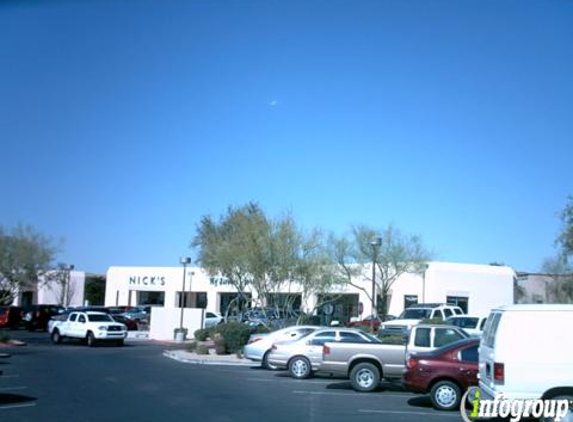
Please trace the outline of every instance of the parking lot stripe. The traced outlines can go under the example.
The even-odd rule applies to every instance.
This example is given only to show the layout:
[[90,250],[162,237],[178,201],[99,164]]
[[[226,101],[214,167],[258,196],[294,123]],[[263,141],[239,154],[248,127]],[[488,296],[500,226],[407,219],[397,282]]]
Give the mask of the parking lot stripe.
[[17,408],[32,407],[36,406],[36,403],[25,403],[27,404],[9,405],[0,405],[0,410],[5,410]]
[[0,391],[19,390],[22,390],[28,388],[24,386],[16,386],[14,387],[6,387],[0,388]]
[[19,378],[20,376],[16,374],[12,375],[4,375],[3,374],[2,379],[11,378]]
[[363,413],[387,414],[402,414],[407,415],[430,416],[434,416],[442,418],[445,417],[449,417],[460,418],[459,414],[450,414],[440,413],[422,412],[400,411],[381,410],[371,409],[358,409],[358,412]]

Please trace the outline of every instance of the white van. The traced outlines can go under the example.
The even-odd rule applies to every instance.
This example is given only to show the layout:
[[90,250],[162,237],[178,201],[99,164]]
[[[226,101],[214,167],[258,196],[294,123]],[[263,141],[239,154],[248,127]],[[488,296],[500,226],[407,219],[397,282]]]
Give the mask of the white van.
[[492,310],[486,322],[479,351],[479,386],[483,397],[490,399],[501,393],[509,400],[520,399],[524,400],[557,398],[573,400],[573,305],[544,305],[512,305],[500,307]]

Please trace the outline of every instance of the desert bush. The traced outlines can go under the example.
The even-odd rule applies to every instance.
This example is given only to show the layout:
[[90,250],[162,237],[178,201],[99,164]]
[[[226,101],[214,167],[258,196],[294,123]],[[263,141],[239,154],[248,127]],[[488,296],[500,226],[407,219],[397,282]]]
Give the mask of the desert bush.
[[215,332],[221,335],[225,342],[225,347],[226,353],[235,353],[243,347],[247,342],[250,336],[251,332],[248,326],[239,322],[226,322],[228,323],[221,324],[215,327]]
[[215,353],[218,355],[222,355],[227,354],[226,345],[225,339],[219,334],[216,334],[214,340]]
[[197,330],[194,332],[194,338],[198,341],[204,341],[208,339],[211,335],[211,330],[210,330],[206,328],[202,328]]
[[209,354],[209,348],[207,345],[203,344],[197,344],[195,351],[198,355],[205,355]]

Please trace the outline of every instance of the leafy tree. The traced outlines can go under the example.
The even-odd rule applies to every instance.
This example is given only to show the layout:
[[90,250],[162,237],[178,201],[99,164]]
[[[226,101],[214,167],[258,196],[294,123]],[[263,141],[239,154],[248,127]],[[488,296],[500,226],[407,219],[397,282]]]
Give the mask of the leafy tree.
[[57,304],[64,306],[70,306],[76,293],[76,285],[72,283],[71,276],[71,272],[74,268],[61,263],[57,267],[57,268],[46,273],[44,277],[44,284],[56,294]]
[[[375,275],[375,281],[376,289],[381,298],[381,302],[378,307],[382,315],[387,313],[390,290],[395,281],[405,273],[420,273],[424,271],[431,254],[424,246],[420,237],[412,235],[406,235],[392,225],[379,230],[363,225],[353,227],[351,238],[338,237],[331,237],[331,252],[339,274],[350,284],[366,293],[372,301],[371,289],[356,284],[354,280],[360,276],[372,282],[371,272],[372,262],[376,262]],[[373,243],[374,239],[379,241]]]
[[86,275],[85,292],[85,299],[89,305],[103,305],[105,301],[105,294],[106,280],[104,276],[94,275]]
[[557,236],[556,243],[560,249],[560,256],[564,263],[568,264],[573,254],[573,196],[569,196],[568,201],[565,207],[559,215],[562,223],[561,233]]
[[260,277],[263,271],[262,267],[268,246],[268,233],[270,229],[270,225],[261,208],[253,202],[239,208],[229,207],[226,213],[217,220],[210,216],[204,216],[196,228],[197,232],[191,243],[192,247],[198,249],[198,261],[207,271],[211,275],[220,275],[237,289],[240,306],[248,302],[246,292],[247,286],[254,283],[261,283],[254,278]]
[[[305,296],[327,287],[330,280],[325,274],[328,270],[328,261],[325,253],[321,233],[316,229],[307,234],[300,230],[290,213],[273,220],[267,217],[261,208],[254,202],[238,208],[229,207],[226,213],[217,220],[209,216],[203,217],[197,228],[197,233],[190,245],[198,249],[198,261],[212,275],[222,275],[235,287],[242,302],[246,302],[246,290],[248,286],[257,293],[259,306],[274,304],[288,310],[299,295]],[[286,291],[286,297],[280,305],[273,301],[273,292]]]
[[7,231],[0,225],[0,304],[11,304],[19,291],[38,284],[39,280],[51,270],[54,258],[60,247],[50,238],[44,235],[31,226],[25,225],[18,225],[12,231]]

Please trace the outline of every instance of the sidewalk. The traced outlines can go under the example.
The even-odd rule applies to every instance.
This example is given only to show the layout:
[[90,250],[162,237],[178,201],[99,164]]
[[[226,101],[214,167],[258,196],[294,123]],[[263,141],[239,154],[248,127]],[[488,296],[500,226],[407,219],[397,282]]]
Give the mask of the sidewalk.
[[244,366],[256,366],[257,363],[244,358],[239,358],[235,355],[219,355],[213,354],[203,355],[199,355],[195,353],[184,350],[164,350],[163,356],[182,362],[191,364],[210,365]]

